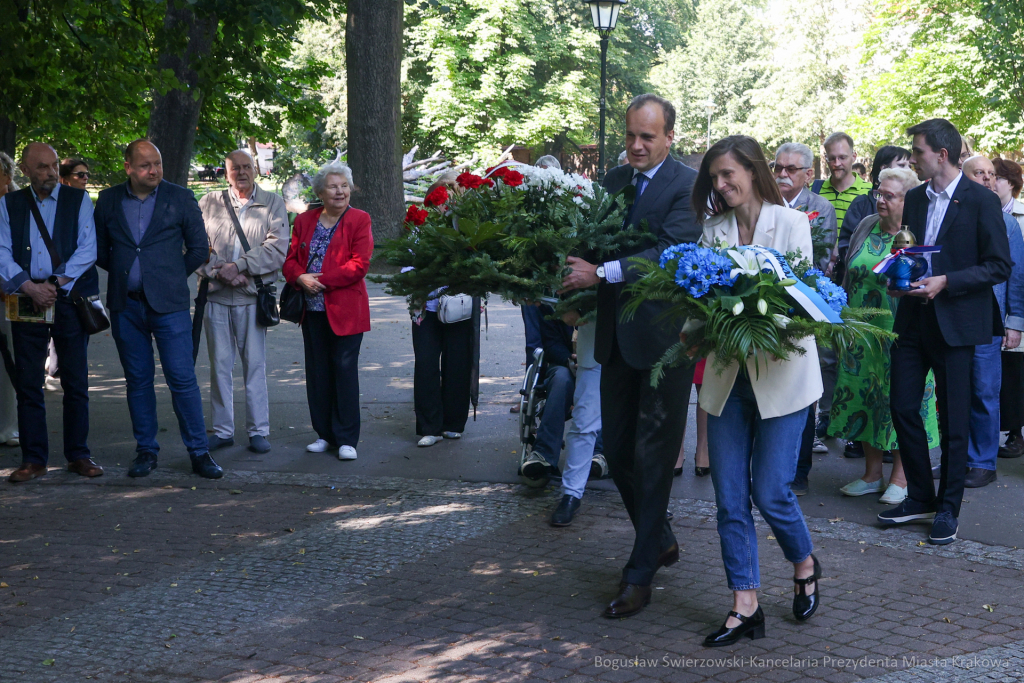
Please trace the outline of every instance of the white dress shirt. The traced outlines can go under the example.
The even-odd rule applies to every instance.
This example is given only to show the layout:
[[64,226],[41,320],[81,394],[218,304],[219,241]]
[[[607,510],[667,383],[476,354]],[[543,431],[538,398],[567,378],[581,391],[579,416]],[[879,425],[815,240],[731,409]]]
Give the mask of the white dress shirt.
[[[624,281],[620,262],[616,260],[604,262],[605,276],[605,280],[610,283],[618,283]],[[636,187],[638,176],[643,175],[647,177],[647,187],[658,171],[664,164],[668,157],[660,163],[646,172],[641,172],[635,169],[634,170],[631,182]],[[634,198],[634,203],[639,200],[642,191]]]
[[[942,192],[937,193],[933,190],[931,181],[926,187],[926,192],[929,202],[927,214],[925,237],[925,245],[930,246],[935,244],[945,216],[952,197],[959,183],[963,176],[961,171],[956,177]],[[924,277],[930,277],[932,273],[931,262],[931,254],[925,254],[928,264],[928,269]]]

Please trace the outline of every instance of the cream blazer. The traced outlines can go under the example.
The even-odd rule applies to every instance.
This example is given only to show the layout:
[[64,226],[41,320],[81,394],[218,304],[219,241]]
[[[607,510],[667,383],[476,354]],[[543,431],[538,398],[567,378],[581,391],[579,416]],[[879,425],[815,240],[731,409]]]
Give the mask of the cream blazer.
[[[756,371],[754,359],[747,359],[747,369],[761,418],[773,418],[790,414],[810,405],[821,397],[823,388],[816,346],[813,338],[806,338],[798,344],[807,352],[803,355],[793,355],[787,361],[759,358]],[[808,259],[813,254],[809,220],[803,212],[765,202],[762,207],[751,244],[772,248],[783,254],[798,250]],[[738,363],[732,364],[719,373],[714,369],[715,358],[713,353],[708,357],[699,399],[700,406],[711,415],[720,416],[734,385],[739,369]],[[730,245],[739,245],[739,234],[734,210],[706,220],[702,238],[703,246],[712,247],[717,240],[723,240]]]

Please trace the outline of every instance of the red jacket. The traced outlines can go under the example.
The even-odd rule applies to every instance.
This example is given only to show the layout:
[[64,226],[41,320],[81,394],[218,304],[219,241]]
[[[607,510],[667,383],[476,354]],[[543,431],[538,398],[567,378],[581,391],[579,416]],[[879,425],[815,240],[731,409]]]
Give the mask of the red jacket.
[[[373,249],[371,218],[366,212],[351,207],[345,213],[329,244],[323,261],[320,281],[325,287],[325,308],[331,328],[336,335],[345,336],[370,331],[370,317],[368,295],[364,279],[367,273]],[[297,278],[307,272],[310,243],[323,208],[315,208],[295,217],[290,247],[282,271],[288,284],[298,289]]]

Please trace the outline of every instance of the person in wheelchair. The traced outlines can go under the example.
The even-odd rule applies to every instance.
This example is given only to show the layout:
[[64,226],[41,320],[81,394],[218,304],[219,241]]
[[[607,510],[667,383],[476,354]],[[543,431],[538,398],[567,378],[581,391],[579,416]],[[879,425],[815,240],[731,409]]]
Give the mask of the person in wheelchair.
[[[588,478],[607,476],[608,468],[602,452],[599,392],[600,366],[593,360],[592,325],[581,327],[580,361],[573,352],[573,327],[559,320],[546,319],[554,312],[549,305],[540,307],[543,319],[541,330],[543,357],[542,371],[544,404],[539,412],[539,422],[530,451],[522,462],[522,475],[533,480],[560,473],[558,467],[563,442],[562,438],[566,421],[572,418],[566,441],[566,461],[562,477],[562,497],[550,520],[553,526],[568,526],[579,507]],[[584,338],[592,340],[585,345]]]

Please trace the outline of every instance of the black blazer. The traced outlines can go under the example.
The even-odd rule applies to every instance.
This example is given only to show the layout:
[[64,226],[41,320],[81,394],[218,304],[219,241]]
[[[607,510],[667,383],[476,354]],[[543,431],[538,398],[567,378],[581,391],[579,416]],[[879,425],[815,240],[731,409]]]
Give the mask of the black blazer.
[[190,290],[187,279],[209,257],[209,245],[202,214],[193,193],[185,188],[162,180],[157,190],[156,204],[151,222],[140,243],[136,244],[122,207],[127,183],[117,185],[100,192],[94,213],[97,236],[97,265],[109,272],[107,306],[112,311],[121,311],[126,307],[128,274],[136,256],[140,260],[144,294],[149,305],[158,313],[169,313],[190,309]]
[[[681,322],[655,318],[667,309],[667,303],[646,301],[628,322],[621,320],[621,309],[629,296],[624,292],[625,286],[636,281],[640,276],[628,259],[639,257],[657,262],[663,250],[670,246],[686,242],[700,242],[702,230],[691,207],[691,193],[698,173],[669,156],[638,199],[631,218],[632,226],[646,219],[649,231],[657,237],[657,245],[635,254],[617,254],[625,282],[612,284],[602,281],[598,288],[598,311],[594,358],[600,363],[607,363],[612,354],[613,344],[617,341],[620,352],[627,364],[636,369],[649,369],[678,338]],[[620,165],[610,171],[605,178],[604,187],[610,192],[617,192],[632,181],[633,169],[630,165]]]
[[[932,276],[947,275],[947,287],[927,305],[935,305],[935,313],[945,342],[952,346],[965,346],[991,343],[992,337],[1004,334],[993,286],[1008,279],[1013,265],[1005,225],[997,195],[993,192],[965,177],[961,177],[953,194],[936,240],[942,251],[932,255]],[[913,232],[918,244],[925,244],[928,203],[925,184],[911,190],[906,194],[903,221]],[[912,307],[922,305],[923,300],[905,295],[900,301],[894,323],[894,332],[899,334],[908,329],[913,320]]]

